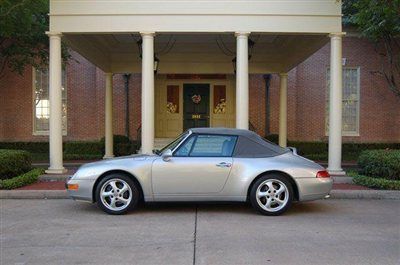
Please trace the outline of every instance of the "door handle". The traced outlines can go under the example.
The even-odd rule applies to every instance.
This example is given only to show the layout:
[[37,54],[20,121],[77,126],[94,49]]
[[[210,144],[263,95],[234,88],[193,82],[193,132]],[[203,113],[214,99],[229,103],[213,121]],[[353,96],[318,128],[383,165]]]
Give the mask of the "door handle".
[[224,162],[222,162],[215,165],[218,167],[231,167],[232,164],[230,163]]

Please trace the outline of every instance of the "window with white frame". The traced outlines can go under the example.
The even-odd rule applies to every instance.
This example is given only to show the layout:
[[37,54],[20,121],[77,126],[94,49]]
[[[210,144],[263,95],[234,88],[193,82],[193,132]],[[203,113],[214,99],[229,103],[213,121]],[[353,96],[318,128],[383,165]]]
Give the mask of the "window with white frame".
[[[49,94],[49,78],[48,69],[47,68],[43,69],[33,69],[33,94],[34,92],[33,109],[34,120],[33,129],[34,127],[33,133],[36,134],[41,135],[41,134],[45,135],[49,133],[49,117],[50,113]],[[63,69],[62,76],[62,120],[63,134],[66,134],[67,122],[67,102],[66,93],[65,72]]]
[[[343,91],[342,98],[342,135],[347,136],[359,136],[359,119],[360,79],[360,69],[352,67],[343,67],[343,83],[342,87]],[[329,127],[329,104],[330,70],[328,67],[327,72],[327,88],[326,121],[326,132],[328,135]]]

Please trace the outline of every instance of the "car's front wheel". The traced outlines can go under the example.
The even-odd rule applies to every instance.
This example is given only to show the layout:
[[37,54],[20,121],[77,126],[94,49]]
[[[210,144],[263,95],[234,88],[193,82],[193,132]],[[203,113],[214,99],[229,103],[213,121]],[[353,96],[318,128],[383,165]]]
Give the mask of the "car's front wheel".
[[101,180],[97,186],[96,191],[96,200],[98,205],[101,209],[107,213],[112,214],[123,214],[137,206],[140,196],[139,189],[129,176],[122,174],[110,174],[105,177]]
[[250,194],[250,201],[253,207],[257,210],[262,214],[267,215],[279,215],[285,212],[291,205],[293,198],[293,189],[291,183],[284,176],[276,174],[270,174],[261,177],[254,183],[251,189]]

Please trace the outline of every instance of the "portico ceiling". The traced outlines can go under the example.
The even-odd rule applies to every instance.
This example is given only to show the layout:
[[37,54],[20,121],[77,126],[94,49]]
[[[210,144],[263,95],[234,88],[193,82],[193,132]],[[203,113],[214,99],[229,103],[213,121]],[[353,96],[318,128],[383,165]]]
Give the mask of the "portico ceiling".
[[[250,73],[280,72],[289,70],[323,46],[328,40],[328,33],[341,33],[341,0],[219,0],[92,0],[50,0],[50,32],[63,34],[63,38],[73,48],[103,70],[109,72],[141,72],[139,53],[136,42],[140,37],[140,32],[155,32],[155,46],[156,54],[160,61],[159,73],[233,73],[232,61],[236,47],[235,32],[251,32],[250,37],[255,43],[250,62]],[[171,39],[175,45],[164,49]]]
[[[182,34],[162,33],[155,36],[155,54],[160,60],[158,73],[233,73],[233,67],[232,60],[235,56],[236,48],[236,39],[233,33],[188,33]],[[264,34],[252,33],[249,38],[254,42],[249,63],[249,73],[269,73],[286,72],[293,68],[327,43],[329,39],[326,34]],[[129,72],[134,73],[141,73],[141,62],[139,49],[137,43],[140,39],[140,34],[81,34],[65,33],[62,37],[71,47],[97,66],[106,72],[121,73]]]

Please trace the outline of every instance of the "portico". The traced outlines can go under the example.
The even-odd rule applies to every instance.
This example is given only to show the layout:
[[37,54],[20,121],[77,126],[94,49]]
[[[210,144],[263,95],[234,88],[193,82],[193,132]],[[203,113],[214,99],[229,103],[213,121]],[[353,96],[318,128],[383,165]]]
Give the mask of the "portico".
[[[341,10],[339,1],[329,0],[313,2],[305,1],[291,1],[283,3],[276,1],[186,1],[145,1],[133,0],[122,3],[111,1],[74,2],[51,0],[49,37],[50,41],[50,165],[48,172],[61,174],[64,170],[62,160],[61,95],[61,37],[74,49],[106,73],[105,96],[105,137],[106,147],[105,158],[113,157],[112,128],[112,73],[142,73],[141,122],[142,153],[152,153],[156,134],[163,132],[159,121],[172,120],[183,125],[184,95],[188,84],[205,84],[209,86],[209,112],[210,126],[224,125],[248,130],[249,122],[249,73],[277,73],[281,77],[279,127],[279,145],[287,146],[287,73],[330,40],[331,44],[329,136],[329,169],[332,173],[341,174],[341,110],[342,106],[341,79]],[[220,75],[220,79],[206,78],[184,80],[167,76],[167,75]],[[227,105],[225,112],[213,111],[220,102]],[[166,108],[171,102],[172,109],[179,106],[180,112],[172,112]],[[160,62],[156,74],[154,70],[155,55]],[[194,104],[198,104],[198,97],[193,99]],[[197,92],[189,96],[199,96]],[[137,45],[140,40],[141,48]]]

